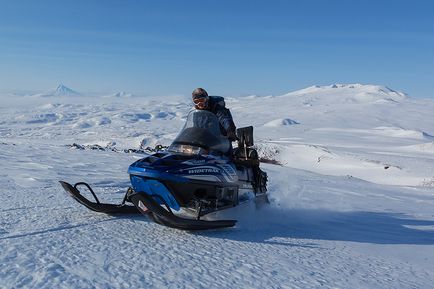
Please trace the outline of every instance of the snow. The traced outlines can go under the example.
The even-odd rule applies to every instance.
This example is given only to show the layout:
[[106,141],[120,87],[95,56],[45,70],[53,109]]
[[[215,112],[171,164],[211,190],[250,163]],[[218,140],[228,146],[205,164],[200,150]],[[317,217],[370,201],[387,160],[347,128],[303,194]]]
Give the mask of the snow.
[[160,226],[141,216],[116,217],[91,212],[65,194],[57,180],[86,181],[92,185],[103,201],[119,203],[129,183],[127,172],[128,165],[144,155],[136,153],[125,153],[124,149],[137,149],[169,144],[179,131],[191,106],[189,97],[129,97],[125,94],[96,97],[81,95],[58,95],[26,97],[2,95],[0,106],[0,288],[431,288],[434,280],[434,133],[433,100],[416,99],[382,85],[336,84],[327,86],[314,86],[279,96],[225,97],[238,127],[254,124],[256,145],[261,156],[279,161],[280,165],[262,164],[269,176],[270,205],[258,208],[251,203],[217,214],[239,219],[236,228],[203,232],[185,232]]
[[407,98],[407,94],[396,91],[385,86],[375,85],[349,84],[334,84],[329,86],[320,86],[316,85],[297,91],[286,94],[285,96],[304,96],[308,94],[320,94],[324,97],[331,98],[335,95],[342,101],[349,102],[378,102],[401,101]]
[[121,98],[128,97],[134,97],[134,94],[123,91],[121,91],[110,95],[104,96],[102,97],[117,97]]
[[281,119],[278,119],[270,121],[263,125],[266,127],[274,127],[285,126],[289,125],[300,124],[294,120],[293,120],[289,118],[285,118]]

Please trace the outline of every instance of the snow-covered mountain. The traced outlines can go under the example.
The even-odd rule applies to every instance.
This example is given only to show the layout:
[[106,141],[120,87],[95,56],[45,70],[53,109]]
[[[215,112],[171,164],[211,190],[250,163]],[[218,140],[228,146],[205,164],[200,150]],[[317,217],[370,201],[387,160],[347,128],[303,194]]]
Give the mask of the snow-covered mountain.
[[247,204],[224,213],[240,220],[234,229],[194,233],[165,228],[149,221],[144,217],[114,217],[93,213],[73,201],[64,193],[57,180],[73,182],[86,181],[93,185],[103,201],[119,203],[128,184],[127,166],[144,155],[123,153],[124,149],[136,149],[170,144],[184,124],[186,114],[192,106],[190,97],[142,97],[83,98],[70,95],[59,98],[22,98],[1,96],[0,113],[0,288],[266,288],[430,288],[434,281],[434,129],[434,100],[414,98],[384,86],[353,84],[335,84],[327,86],[314,86],[277,96],[225,97],[238,127],[253,125],[256,145],[261,157],[277,161],[280,165],[262,164],[263,169],[268,172],[270,205],[258,210]]
[[60,97],[73,96],[77,96],[81,95],[81,94],[74,90],[65,86],[66,85],[60,84],[56,87],[57,88],[51,89],[43,93],[33,95],[33,96],[46,97]]
[[[404,93],[396,91],[385,86],[375,85],[351,84],[334,84],[327,86],[319,86],[317,85],[286,94],[284,96],[305,98],[311,95],[317,96],[322,95],[321,99],[328,104],[349,102],[356,103],[363,103],[399,101],[405,100],[408,96]],[[308,105],[314,103],[305,103]]]

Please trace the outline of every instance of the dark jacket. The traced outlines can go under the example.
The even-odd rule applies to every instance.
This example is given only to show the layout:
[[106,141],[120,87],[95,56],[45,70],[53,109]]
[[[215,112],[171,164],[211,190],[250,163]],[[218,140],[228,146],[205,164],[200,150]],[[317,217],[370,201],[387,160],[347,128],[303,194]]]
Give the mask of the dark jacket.
[[225,102],[223,97],[219,96],[209,96],[208,105],[207,110],[215,114],[220,122],[220,128],[222,132],[225,136],[230,136],[230,140],[233,141],[235,140],[234,136],[236,135],[236,127],[233,121],[232,115],[229,110],[225,106]]

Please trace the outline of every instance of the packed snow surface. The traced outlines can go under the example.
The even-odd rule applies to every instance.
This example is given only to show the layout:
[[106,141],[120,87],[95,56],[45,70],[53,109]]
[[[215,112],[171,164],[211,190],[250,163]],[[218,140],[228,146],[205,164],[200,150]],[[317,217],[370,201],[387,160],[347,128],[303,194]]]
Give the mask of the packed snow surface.
[[431,288],[434,281],[434,101],[413,98],[384,86],[353,84],[336,84],[328,86],[315,86],[279,96],[225,97],[238,127],[254,125],[256,146],[262,158],[276,160],[280,165],[261,164],[269,176],[269,204],[258,209],[250,203],[220,214],[240,220],[234,228],[202,232],[187,232],[160,226],[143,216],[119,217],[95,213],[78,204],[63,192],[58,180],[71,182],[86,181],[92,185],[103,201],[118,203],[129,184],[128,165],[145,155],[123,151],[169,144],[181,128],[191,105],[190,97],[136,97],[122,92],[103,97],[87,97],[72,93],[62,88],[56,93],[33,96],[0,96],[0,288]]

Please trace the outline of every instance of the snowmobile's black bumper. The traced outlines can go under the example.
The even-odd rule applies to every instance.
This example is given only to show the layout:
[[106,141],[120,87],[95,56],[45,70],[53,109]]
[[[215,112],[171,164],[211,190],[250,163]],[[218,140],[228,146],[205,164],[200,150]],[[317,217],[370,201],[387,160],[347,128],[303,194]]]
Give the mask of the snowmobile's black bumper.
[[[109,214],[136,214],[140,213],[135,206],[127,205],[125,203],[125,198],[122,204],[115,205],[117,204],[111,204],[101,203],[96,196],[92,189],[88,184],[83,182],[77,183],[74,186],[68,183],[63,181],[59,181],[62,186],[75,200],[89,209],[93,211]],[[84,197],[77,188],[77,186],[85,186],[93,196],[95,198],[95,202],[93,202]]]
[[185,230],[202,230],[223,228],[228,227],[232,227],[236,224],[236,220],[223,220],[207,221],[203,220],[191,219],[182,218],[165,209],[156,202],[153,197],[145,193],[139,192],[134,192],[128,195],[128,199],[143,213],[148,213],[150,210],[152,213],[151,215],[156,222],[163,225],[174,228]]

